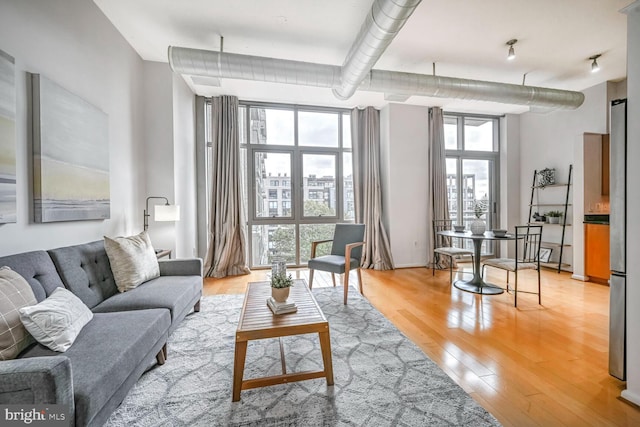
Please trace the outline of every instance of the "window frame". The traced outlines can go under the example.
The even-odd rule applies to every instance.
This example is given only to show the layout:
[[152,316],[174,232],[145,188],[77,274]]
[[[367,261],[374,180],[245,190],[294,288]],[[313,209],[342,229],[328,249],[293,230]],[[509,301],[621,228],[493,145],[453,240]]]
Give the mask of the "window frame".
[[[460,113],[443,112],[443,118],[456,118],[457,140],[457,149],[445,149],[445,158],[456,160],[457,213],[457,223],[461,225],[464,217],[464,197],[462,197],[463,178],[463,166],[464,160],[483,160],[488,161],[489,194],[490,195],[486,218],[487,230],[494,228],[500,223],[500,188],[499,184],[500,156],[500,120],[502,116]],[[493,121],[492,142],[492,151],[465,150],[465,121],[467,119],[484,119]],[[483,252],[483,256],[497,253],[498,249],[497,245],[485,242],[488,253]]]
[[[288,266],[303,267],[307,264],[301,262],[300,234],[300,226],[308,224],[332,224],[354,222],[354,219],[345,219],[344,181],[343,164],[344,152],[353,153],[352,146],[344,147],[344,117],[350,113],[350,109],[292,104],[267,103],[242,100],[239,103],[239,115],[244,114],[244,122],[239,116],[239,125],[246,125],[245,132],[240,131],[240,135],[246,135],[246,141],[241,141],[241,149],[245,149],[246,156],[247,208],[247,228],[249,236],[253,233],[254,226],[277,225],[293,225],[295,238],[295,262]],[[255,152],[269,152],[291,153],[291,177],[276,177],[280,180],[288,179],[290,183],[289,188],[291,196],[287,201],[291,204],[291,215],[286,217],[258,217],[256,209]],[[304,194],[303,159],[304,155],[333,155],[335,159],[335,216],[304,216]],[[292,110],[294,123],[294,145],[258,144],[251,142],[251,131],[250,114],[251,108],[258,108]],[[298,121],[298,112],[310,112],[331,113],[335,114],[338,121],[337,137],[338,141],[337,147],[326,147],[306,145],[299,145]],[[253,265],[253,239],[249,237],[247,246],[249,267],[255,269],[270,268],[266,265]],[[312,191],[323,191],[324,187],[314,187]],[[276,199],[280,202],[282,198]]]

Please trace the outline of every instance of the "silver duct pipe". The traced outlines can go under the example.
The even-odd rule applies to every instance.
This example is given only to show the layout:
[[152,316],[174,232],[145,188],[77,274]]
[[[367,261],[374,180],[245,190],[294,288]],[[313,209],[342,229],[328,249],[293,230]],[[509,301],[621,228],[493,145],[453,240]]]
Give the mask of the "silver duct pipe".
[[339,86],[341,69],[337,66],[318,64],[305,62],[227,53],[169,46],[168,53],[170,66],[173,71],[182,74],[280,83],[331,88]]
[[371,9],[361,27],[359,32],[344,61],[341,72],[341,85],[333,90],[334,95],[339,99],[346,100],[354,94],[360,84],[404,25],[415,9],[420,4],[421,0],[375,0]]
[[372,70],[368,78],[361,84],[360,89],[369,91],[393,93],[395,95],[417,95],[444,98],[487,101],[510,104],[525,105],[547,109],[561,108],[566,109],[576,109],[584,102],[584,94],[580,92],[529,86],[429,75],[379,70]]
[[[584,95],[580,92],[528,86],[428,75],[379,70],[371,70],[358,89],[390,94],[411,95],[495,102],[553,109],[576,109],[584,102]],[[341,67],[329,65],[201,50],[178,47],[169,47],[168,53],[170,65],[173,71],[182,74],[302,85],[335,89],[341,86]]]

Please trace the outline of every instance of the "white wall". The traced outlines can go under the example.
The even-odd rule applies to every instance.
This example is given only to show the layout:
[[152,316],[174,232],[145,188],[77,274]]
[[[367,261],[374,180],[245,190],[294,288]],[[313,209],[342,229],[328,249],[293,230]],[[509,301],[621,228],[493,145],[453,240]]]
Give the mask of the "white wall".
[[[525,113],[520,116],[520,206],[527,208],[521,210],[521,222],[527,221],[528,207],[530,200],[532,179],[534,170],[546,168],[556,168],[556,181],[566,183],[570,163],[574,165],[572,197],[572,215],[567,218],[572,224],[568,241],[572,244],[572,248],[565,248],[567,255],[571,257],[575,277],[584,277],[584,235],[582,226],[583,214],[583,197],[582,193],[584,176],[582,164],[583,136],[585,132],[607,134],[607,84],[604,83],[583,91],[585,95],[585,102],[579,109],[567,111],[556,111],[544,114],[536,113]],[[545,192],[557,191],[559,200],[563,200],[562,187],[544,189]],[[547,195],[552,198],[556,195]],[[551,233],[556,231],[544,231]]]
[[176,258],[196,257],[197,239],[196,197],[195,136],[195,96],[180,75],[173,74],[173,108],[174,130],[173,140],[174,144],[174,175],[175,197],[176,202],[181,208],[181,220],[175,224],[176,232]]
[[640,170],[637,166],[640,161],[640,120],[636,119],[640,116],[640,1],[636,1],[628,15],[627,20],[627,88],[628,109],[627,115],[630,119],[627,123],[627,134],[628,138],[627,151],[628,164],[627,181],[628,194],[627,203],[627,263],[627,389],[622,392],[622,396],[640,406],[640,340],[640,312],[637,308],[640,302],[640,240],[636,237],[640,236],[640,222],[636,220],[640,207],[640,199],[637,195],[637,190],[640,186]]
[[[521,219],[520,193],[521,189],[520,162],[520,115],[508,114],[500,122],[500,171],[499,169],[500,207],[499,228],[513,231],[514,227],[522,224]],[[515,245],[509,244],[509,242],[500,242],[500,256],[515,256]]]
[[383,166],[383,196],[384,218],[391,244],[395,268],[418,266],[425,266],[427,261],[427,236],[429,232],[427,221],[428,167],[427,163],[428,149],[428,107],[399,104],[389,104],[381,110],[381,154]]
[[[145,133],[144,137],[145,157],[145,194],[142,198],[143,202],[148,197],[166,197],[170,204],[175,204],[174,167],[174,150],[173,141],[174,135],[173,112],[173,75],[166,63],[144,61],[144,121]],[[149,203],[149,225],[148,232],[154,247],[159,248],[176,250],[175,230],[176,222],[154,222],[154,204],[165,204],[163,200],[151,199]],[[142,218],[142,209],[139,214]]]
[[[103,235],[126,235],[142,228],[140,201],[143,196],[144,156],[140,141],[144,132],[141,114],[142,61],[92,1],[82,0],[32,1],[3,1],[0,10],[0,48],[14,57],[16,64],[17,108],[17,223],[0,225],[0,256],[31,250],[45,249],[102,239]],[[98,107],[109,115],[110,184],[111,188],[111,219],[102,221],[82,221],[42,224],[34,224],[30,216],[31,173],[28,166],[31,154],[27,146],[27,85],[26,72],[39,73]]]

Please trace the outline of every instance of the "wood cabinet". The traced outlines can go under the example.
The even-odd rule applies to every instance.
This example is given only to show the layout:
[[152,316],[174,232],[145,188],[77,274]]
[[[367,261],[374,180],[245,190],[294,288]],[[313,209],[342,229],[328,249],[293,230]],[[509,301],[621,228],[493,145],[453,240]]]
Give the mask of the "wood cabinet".
[[610,192],[610,144],[609,135],[607,134],[602,137],[601,153],[602,161],[601,173],[602,171],[601,180],[601,194],[608,196]]
[[585,265],[586,275],[590,277],[594,281],[605,282],[609,279],[610,273],[610,234],[609,225],[605,224],[593,224],[587,223],[585,226]]

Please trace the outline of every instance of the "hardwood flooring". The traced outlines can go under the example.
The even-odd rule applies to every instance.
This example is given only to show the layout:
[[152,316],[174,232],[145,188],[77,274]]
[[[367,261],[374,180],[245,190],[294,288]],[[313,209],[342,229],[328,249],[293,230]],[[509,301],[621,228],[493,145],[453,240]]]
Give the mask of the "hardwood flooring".
[[[429,268],[412,268],[387,271],[362,270],[364,292],[369,301],[415,343],[469,394],[506,426],[640,426],[640,409],[619,399],[624,383],[608,375],[608,312],[609,288],[605,285],[572,280],[569,274],[545,270],[542,274],[542,306],[537,304],[537,295],[519,294],[519,308],[513,307],[513,295],[481,296],[461,291],[451,286],[448,271],[437,271],[434,278]],[[264,280],[268,271],[260,270],[249,275],[205,280],[205,294],[243,293],[249,281]],[[533,271],[520,272],[519,286],[535,286],[537,282]],[[505,286],[505,271],[489,269],[487,280]],[[332,286],[330,274],[315,272],[314,287]],[[290,270],[295,277],[308,280],[308,270]],[[350,292],[356,292],[357,277],[352,272]]]

